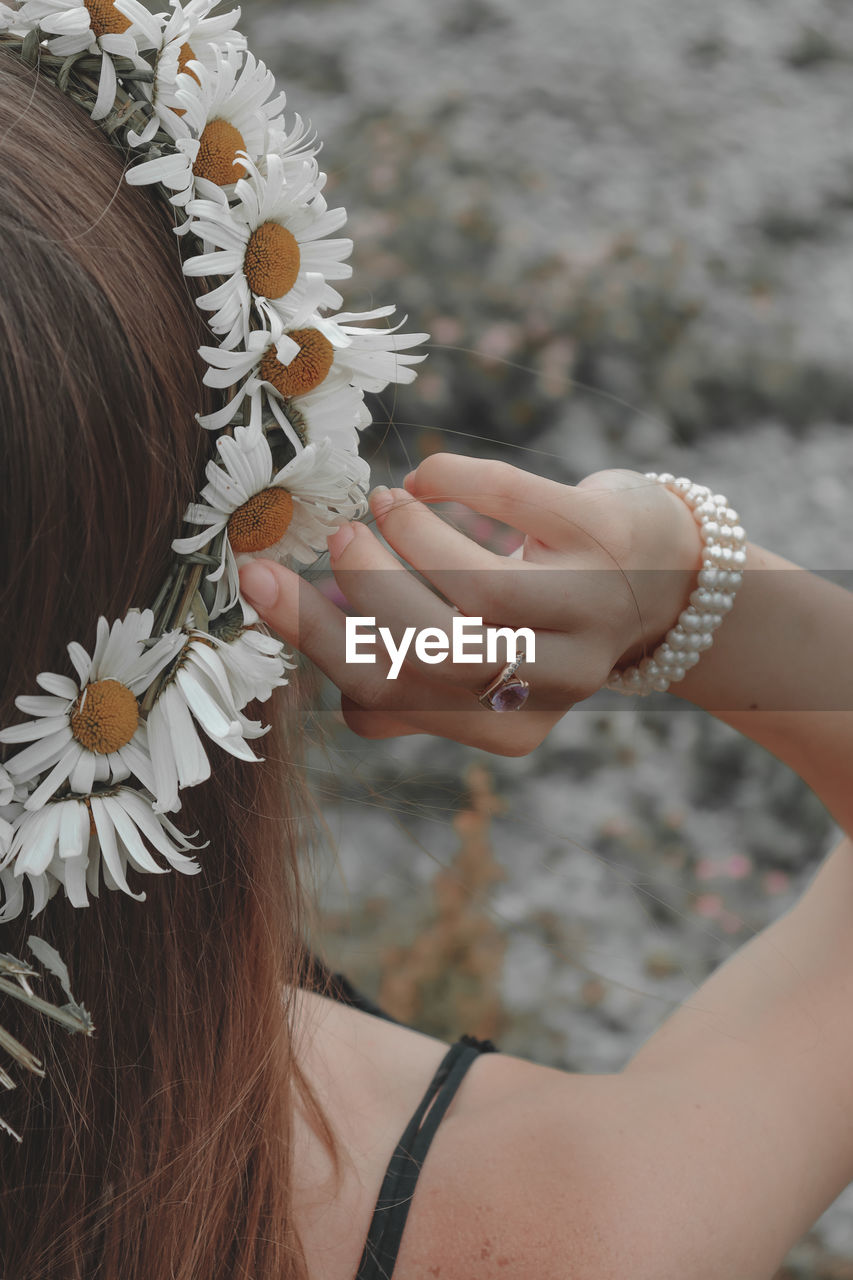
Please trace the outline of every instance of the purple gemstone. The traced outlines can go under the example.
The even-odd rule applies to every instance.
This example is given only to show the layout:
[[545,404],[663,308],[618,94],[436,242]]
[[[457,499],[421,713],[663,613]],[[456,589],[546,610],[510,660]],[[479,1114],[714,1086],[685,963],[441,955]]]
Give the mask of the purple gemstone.
[[492,709],[499,712],[505,712],[518,710],[523,706],[529,695],[529,687],[526,682],[517,677],[509,680],[493,693],[489,700]]

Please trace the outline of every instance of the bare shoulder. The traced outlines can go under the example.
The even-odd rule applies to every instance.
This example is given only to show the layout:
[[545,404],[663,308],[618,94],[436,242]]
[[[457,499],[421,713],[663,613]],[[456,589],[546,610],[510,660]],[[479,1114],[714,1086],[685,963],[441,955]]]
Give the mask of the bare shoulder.
[[[602,1121],[617,1077],[577,1077],[499,1053],[482,1055],[470,1066],[434,1138],[420,1174],[393,1280],[518,1280],[623,1276],[626,1262],[612,1233],[605,1243],[620,1265],[603,1271],[601,1239],[611,1212],[619,1215],[616,1180],[607,1176],[608,1160],[600,1155]],[[447,1043],[315,996],[305,996],[300,1059],[335,1131],[344,1160],[336,1175],[322,1147],[304,1121],[297,1128],[296,1166],[301,1171],[295,1209],[312,1277],[318,1280],[350,1280],[355,1273],[389,1157],[448,1047]]]
[[[689,1073],[643,1071],[581,1077],[500,1053],[483,1055],[472,1063],[436,1133],[418,1178],[393,1280],[623,1280],[761,1280],[770,1280],[790,1244],[790,1225],[773,1213],[774,1179],[783,1175],[764,1146],[766,1125],[752,1131],[750,1094],[702,1083]],[[304,1062],[341,1144],[345,1160],[337,1179],[304,1125],[296,1163],[301,1179],[296,1210],[313,1280],[350,1280],[355,1273],[388,1159],[448,1047],[447,1043],[311,996],[313,1036],[306,1037]]]
[[[422,1170],[393,1280],[579,1280],[615,1280],[629,1274],[637,1280],[670,1280],[653,1245],[654,1225],[643,1221],[643,1162],[632,1149],[630,1126],[625,1124],[624,1082],[620,1077],[576,1076],[498,1053],[481,1058],[469,1069],[459,1107],[446,1117]],[[642,1255],[657,1262],[645,1271]]]

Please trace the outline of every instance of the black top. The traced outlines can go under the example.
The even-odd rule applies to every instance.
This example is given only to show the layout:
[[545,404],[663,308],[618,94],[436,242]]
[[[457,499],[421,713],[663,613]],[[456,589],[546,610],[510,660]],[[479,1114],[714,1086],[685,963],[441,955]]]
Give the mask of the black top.
[[[437,1128],[468,1068],[481,1053],[498,1051],[492,1042],[465,1035],[450,1047],[401,1137],[389,1162],[373,1215],[355,1280],[391,1280],[418,1176]],[[304,971],[305,985],[370,1014],[403,1025],[354,988],[344,975],[333,973],[314,957],[309,957]]]

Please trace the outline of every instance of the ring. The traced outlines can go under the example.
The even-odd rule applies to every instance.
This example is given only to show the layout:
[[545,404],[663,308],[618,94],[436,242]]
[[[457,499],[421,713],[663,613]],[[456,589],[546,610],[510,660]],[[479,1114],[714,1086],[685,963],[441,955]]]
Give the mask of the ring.
[[527,700],[530,690],[529,683],[515,674],[526,655],[524,645],[513,661],[509,662],[502,670],[482,691],[478,696],[478,701],[484,706],[496,712],[505,712],[519,710]]

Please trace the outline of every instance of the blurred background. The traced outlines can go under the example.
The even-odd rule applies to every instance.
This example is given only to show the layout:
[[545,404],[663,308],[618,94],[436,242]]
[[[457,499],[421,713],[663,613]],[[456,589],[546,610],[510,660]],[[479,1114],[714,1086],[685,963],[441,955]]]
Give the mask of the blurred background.
[[[728,495],[752,540],[814,570],[850,569],[853,369],[853,9],[847,0],[721,0],[429,0],[245,0],[250,47],[273,67],[293,109],[310,118],[321,136],[330,203],[349,208],[355,273],[345,301],[357,310],[396,301],[410,328],[431,331],[430,356],[415,384],[380,399],[362,444],[377,483],[398,483],[409,467],[437,448],[497,457],[571,483],[602,467],[683,473]],[[815,796],[784,765],[721,723],[668,695],[629,700],[606,691],[575,707],[532,758],[502,760],[423,736],[370,745],[340,726],[333,689],[323,690],[309,772],[329,837],[314,866],[320,905],[315,942],[330,962],[399,1017],[437,1036],[491,1035],[505,1051],[572,1071],[617,1071],[658,1024],[717,964],[793,902],[839,833]],[[777,1280],[849,1280],[853,1275],[853,1192],[846,1193],[791,1254]]]

